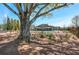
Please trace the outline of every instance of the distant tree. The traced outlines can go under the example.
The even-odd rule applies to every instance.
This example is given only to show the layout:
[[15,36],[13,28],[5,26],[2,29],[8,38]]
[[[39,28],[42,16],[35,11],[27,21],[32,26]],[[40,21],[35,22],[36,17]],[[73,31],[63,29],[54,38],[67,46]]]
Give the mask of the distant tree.
[[[31,24],[35,22],[37,19],[38,18],[42,16],[46,16],[47,14],[47,16],[50,15],[51,15],[51,11],[53,11],[60,8],[65,7],[71,4],[63,3],[50,3],[52,4],[46,3],[15,3],[13,4],[17,10],[16,12],[10,5],[9,5],[5,3],[2,4],[6,7],[16,15],[17,15],[20,20],[20,24],[21,22],[20,27],[20,34],[18,38],[20,41],[20,38],[23,42],[23,40],[29,42],[30,42],[30,28]],[[17,13],[17,11],[18,11],[18,12]]]
[[73,27],[71,29],[73,34],[74,33],[78,38],[79,36],[79,16],[75,16],[72,20],[72,23]]
[[15,19],[13,19],[8,17],[7,16],[6,21],[3,22],[2,26],[4,30],[7,30],[12,31],[13,29],[13,31],[21,29],[20,28],[20,24],[19,20]]
[[7,27],[7,30],[11,30],[12,28],[11,22],[9,17],[7,17],[7,25],[6,23]]
[[72,22],[73,26],[77,28],[78,26],[79,28],[79,16],[75,16],[72,20]]
[[19,20],[15,19],[14,19],[12,24],[13,26],[13,30],[20,30],[20,25]]
[[16,30],[20,30],[20,21],[18,20],[16,20]]

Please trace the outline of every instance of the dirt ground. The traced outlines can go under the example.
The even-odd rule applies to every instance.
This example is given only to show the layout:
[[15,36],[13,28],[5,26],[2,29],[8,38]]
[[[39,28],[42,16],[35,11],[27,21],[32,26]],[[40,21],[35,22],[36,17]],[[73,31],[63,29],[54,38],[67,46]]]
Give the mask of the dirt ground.
[[57,32],[53,32],[52,35],[54,36],[54,40],[52,39],[53,40],[49,40],[49,39],[45,37],[46,38],[41,38],[40,39],[39,34],[33,33],[32,32],[33,36],[31,39],[31,43],[29,44],[24,42],[19,44],[19,45],[15,43],[15,42],[14,38],[15,40],[18,35],[16,32],[12,32],[0,33],[0,55],[79,55],[79,38],[78,38],[74,35],[73,34],[68,32],[59,31]]

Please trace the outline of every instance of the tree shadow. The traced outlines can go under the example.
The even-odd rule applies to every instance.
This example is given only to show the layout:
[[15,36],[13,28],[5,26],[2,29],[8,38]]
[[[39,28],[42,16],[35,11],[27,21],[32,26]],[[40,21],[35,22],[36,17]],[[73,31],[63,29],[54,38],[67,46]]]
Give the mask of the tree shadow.
[[18,55],[19,54],[17,50],[18,44],[16,41],[18,41],[16,39],[12,41],[7,43],[0,44],[0,55]]

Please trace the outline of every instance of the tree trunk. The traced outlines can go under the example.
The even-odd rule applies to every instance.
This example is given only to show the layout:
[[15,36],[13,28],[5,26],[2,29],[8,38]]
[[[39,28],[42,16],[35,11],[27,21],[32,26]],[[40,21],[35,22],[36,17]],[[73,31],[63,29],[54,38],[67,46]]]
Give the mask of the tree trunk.
[[23,19],[22,18],[21,23],[20,27],[21,25],[20,29],[20,33],[19,37],[18,37],[20,41],[25,41],[29,43],[30,43],[30,35],[31,37],[30,32],[30,27],[29,20]]

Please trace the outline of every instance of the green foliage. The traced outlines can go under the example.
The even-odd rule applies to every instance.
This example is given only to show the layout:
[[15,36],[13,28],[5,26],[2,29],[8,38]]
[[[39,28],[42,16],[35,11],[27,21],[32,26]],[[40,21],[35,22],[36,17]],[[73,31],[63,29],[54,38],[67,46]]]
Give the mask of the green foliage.
[[44,32],[42,30],[40,34],[39,33],[40,37],[41,38],[45,38],[46,36]]
[[2,27],[4,31],[5,30],[19,30],[20,28],[20,24],[19,20],[14,19],[16,20],[8,18],[7,19],[6,23],[4,23]]
[[47,38],[51,40],[52,38],[52,34],[48,34],[47,36],[49,37]]

